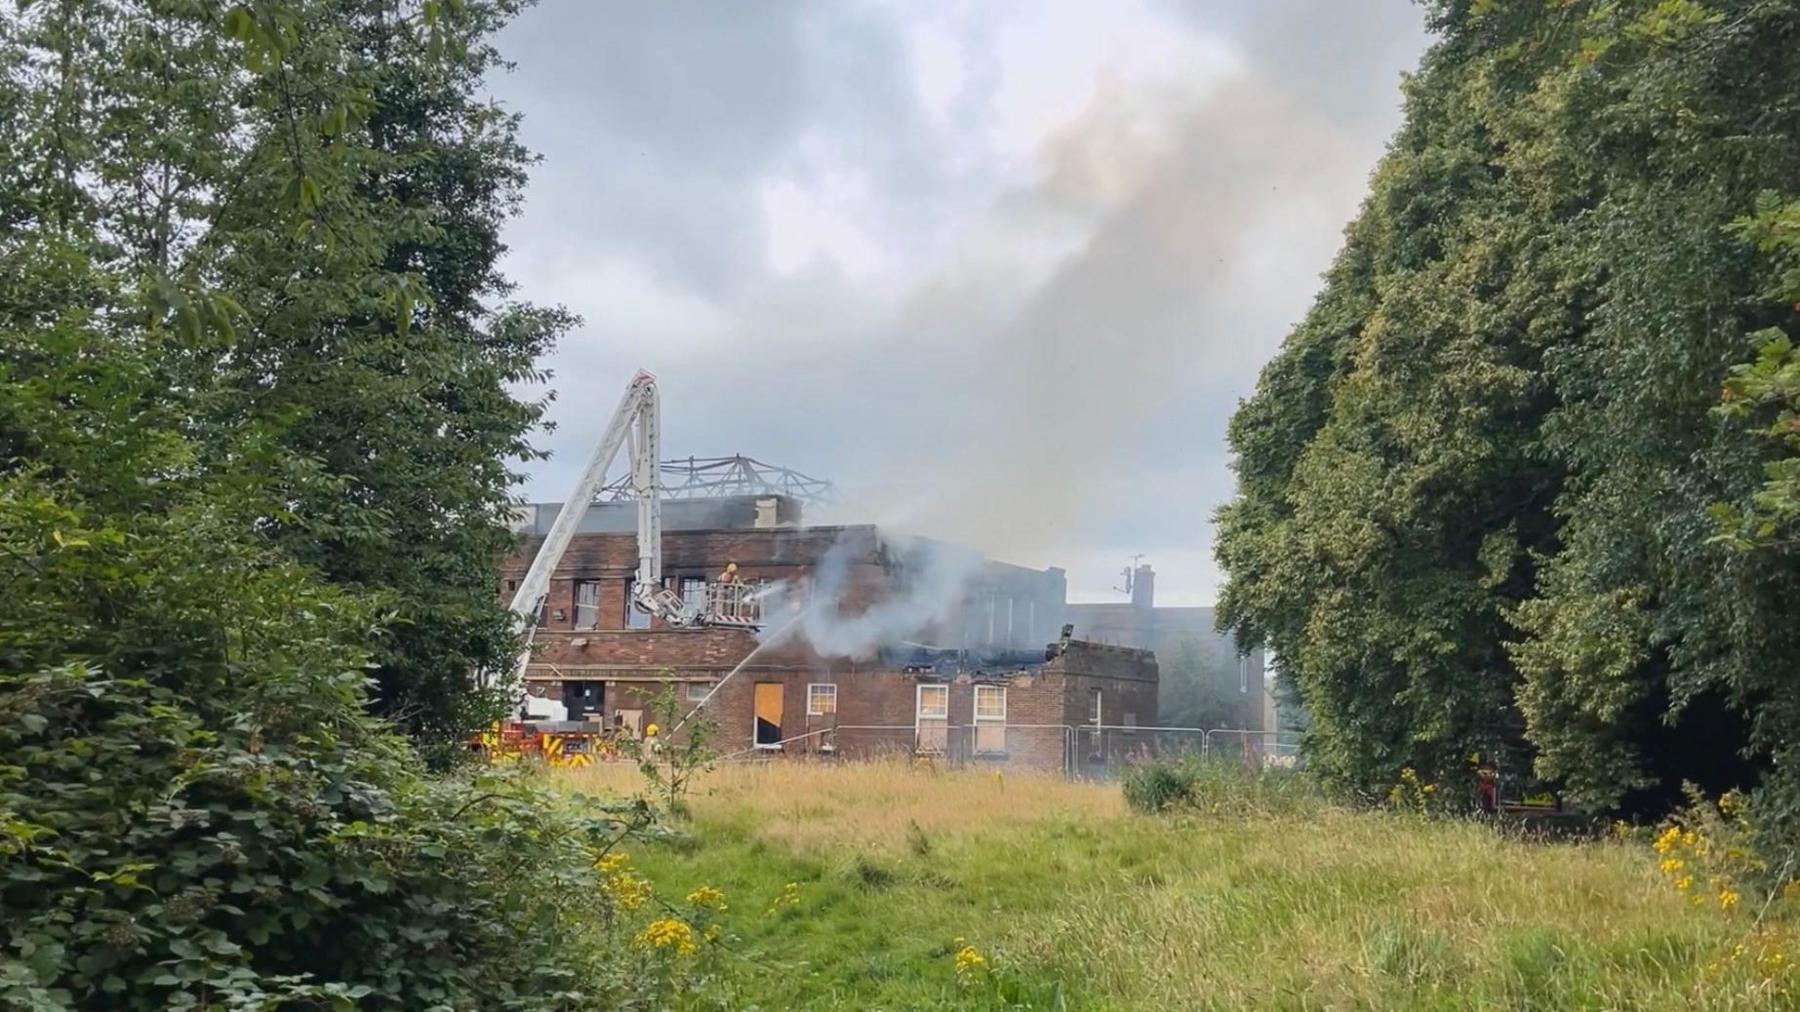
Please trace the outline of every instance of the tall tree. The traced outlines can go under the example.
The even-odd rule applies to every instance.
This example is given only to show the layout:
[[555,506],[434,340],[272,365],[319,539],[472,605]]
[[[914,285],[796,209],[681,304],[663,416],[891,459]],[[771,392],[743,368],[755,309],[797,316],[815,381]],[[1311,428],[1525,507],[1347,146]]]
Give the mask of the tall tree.
[[343,0],[315,3],[180,4],[147,2],[86,4],[80,16],[42,16],[37,29],[69,33],[61,53],[31,71],[48,96],[45,117],[25,135],[43,151],[45,210],[66,220],[79,216],[110,241],[108,268],[145,276],[156,323],[194,334],[213,324],[221,337],[170,359],[171,384],[204,394],[195,401],[198,467],[236,467],[243,449],[218,436],[250,424],[266,435],[256,454],[271,510],[258,529],[292,559],[384,602],[386,616],[373,642],[376,708],[413,733],[435,760],[448,759],[459,740],[500,711],[501,693],[477,691],[476,674],[503,674],[512,649],[508,618],[497,602],[498,562],[514,543],[507,521],[513,462],[533,456],[527,437],[542,407],[512,396],[511,385],[540,377],[533,362],[571,321],[566,313],[509,302],[511,287],[498,270],[500,227],[515,207],[530,157],[516,141],[517,118],[478,100],[483,77],[501,65],[488,38],[521,7],[519,0]]
[[[1222,512],[1219,554],[1230,575],[1224,618],[1275,647],[1314,715],[1315,746],[1330,771],[1368,786],[1408,764],[1447,776],[1468,750],[1510,752],[1596,807],[1666,804],[1685,779],[1716,789],[1772,776],[1762,797],[1771,810],[1796,816],[1793,752],[1800,696],[1800,568],[1791,543],[1733,553],[1733,540],[1780,529],[1785,471],[1780,383],[1795,315],[1779,211],[1800,170],[1800,16],[1790,6],[1742,0],[1634,0],[1541,5],[1454,1],[1430,4],[1439,38],[1406,88],[1406,118],[1315,309],[1286,344],[1232,424],[1241,495]],[[1743,413],[1758,413],[1754,428],[1714,410],[1725,381]],[[1771,348],[1757,365],[1732,371],[1760,346]]]
[[[424,291],[413,270],[384,267],[389,235],[429,217],[360,192],[373,147],[335,140],[380,112],[377,74],[338,5],[292,0],[237,7],[192,0],[62,0],[0,14],[0,437],[0,957],[0,1006],[19,1008],[654,1008],[655,975],[622,967],[627,949],[592,868],[595,838],[618,827],[566,815],[561,802],[506,783],[425,778],[408,743],[366,710],[371,647],[387,636],[398,578],[326,578],[303,531],[326,511],[346,528],[382,528],[384,506],[301,436],[312,405],[246,397],[253,378],[274,396],[291,359],[356,362],[365,345],[416,338],[395,291]],[[401,372],[425,368],[424,390],[359,386],[362,396],[502,393],[498,367],[418,340]],[[486,565],[498,508],[420,488],[416,501],[441,506],[442,544],[471,569]],[[473,471],[497,481],[505,446],[452,439],[464,409],[451,405],[429,439],[379,444],[397,458],[462,445]],[[410,8],[418,76],[432,75],[432,28],[450,18],[441,46],[474,23]],[[489,404],[480,410],[522,424],[521,408]],[[413,407],[355,403],[356,417]],[[296,320],[330,333],[305,345]]]

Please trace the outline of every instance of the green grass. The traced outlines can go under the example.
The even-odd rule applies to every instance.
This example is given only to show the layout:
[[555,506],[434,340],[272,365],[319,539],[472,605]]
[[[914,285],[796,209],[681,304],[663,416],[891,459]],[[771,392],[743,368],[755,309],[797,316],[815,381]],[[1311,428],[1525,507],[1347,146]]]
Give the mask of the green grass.
[[[1202,810],[1152,816],[1127,813],[1114,786],[918,771],[897,765],[828,767],[783,764],[719,772],[703,785],[686,843],[637,845],[630,862],[671,900],[704,883],[728,893],[727,934],[709,953],[703,1004],[765,1009],[1068,1008],[1762,1009],[1795,1007],[1790,969],[1757,964],[1765,951],[1795,952],[1790,922],[1777,919],[1753,936],[1753,911],[1698,906],[1674,893],[1644,848],[1611,842],[1543,844],[1507,839],[1475,824],[1341,810],[1312,801],[1273,812]],[[986,956],[986,966],[960,981],[954,963],[959,937]],[[585,774],[580,786],[599,793],[633,788],[622,774]],[[798,883],[798,904],[769,911],[788,882]],[[1728,958],[1748,939],[1749,957]]]

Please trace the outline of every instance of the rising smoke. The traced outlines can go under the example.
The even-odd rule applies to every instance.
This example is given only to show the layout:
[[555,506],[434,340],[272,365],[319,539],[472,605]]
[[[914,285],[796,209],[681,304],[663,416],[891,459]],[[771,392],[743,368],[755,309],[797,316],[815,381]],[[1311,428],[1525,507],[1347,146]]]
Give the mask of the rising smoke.
[[[914,639],[952,617],[981,564],[981,554],[931,539],[880,534],[873,544],[864,536],[846,533],[833,542],[805,585],[789,582],[778,585],[764,601],[763,627],[766,646],[794,638],[804,639],[822,657],[868,658],[884,648]],[[883,591],[860,608],[866,587],[860,585],[856,565],[872,553],[882,564]]]

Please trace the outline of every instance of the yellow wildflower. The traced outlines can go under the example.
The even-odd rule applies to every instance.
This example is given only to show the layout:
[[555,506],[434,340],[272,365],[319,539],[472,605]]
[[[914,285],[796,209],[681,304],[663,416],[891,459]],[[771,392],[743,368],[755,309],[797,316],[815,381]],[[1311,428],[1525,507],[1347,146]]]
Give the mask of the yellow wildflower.
[[663,918],[651,922],[633,939],[639,946],[647,949],[671,950],[678,955],[692,955],[696,950],[693,928],[686,921],[675,918]]
[[1660,869],[1663,873],[1672,875],[1681,871],[1684,867],[1685,863],[1681,858],[1666,858],[1660,862]]
[[785,884],[781,893],[772,900],[767,913],[772,914],[784,907],[794,906],[799,903],[799,885],[793,881]]
[[955,971],[959,980],[966,982],[986,967],[988,960],[980,951],[960,937],[952,942],[955,948],[954,959]]
[[629,859],[625,852],[614,851],[606,854],[597,859],[594,865],[595,869],[603,873],[609,874],[622,869]]
[[709,943],[716,942],[721,934],[721,927],[716,924],[708,926],[703,934],[704,940]]
[[1691,888],[1693,884],[1693,877],[1690,875],[1685,875],[1675,881],[1675,885],[1678,891],[1685,892]]
[[1664,854],[1677,844],[1680,840],[1681,834],[1678,827],[1671,826],[1658,836],[1652,845],[1653,849],[1659,854]]
[[1728,910],[1736,906],[1740,898],[1738,892],[1728,888],[1721,891],[1718,898],[1721,909]]
[[725,894],[721,890],[708,886],[700,886],[689,893],[686,897],[687,902],[693,905],[720,911],[728,910]]
[[651,897],[653,890],[649,881],[626,872],[617,872],[602,883],[602,888],[623,910],[634,911],[642,907]]

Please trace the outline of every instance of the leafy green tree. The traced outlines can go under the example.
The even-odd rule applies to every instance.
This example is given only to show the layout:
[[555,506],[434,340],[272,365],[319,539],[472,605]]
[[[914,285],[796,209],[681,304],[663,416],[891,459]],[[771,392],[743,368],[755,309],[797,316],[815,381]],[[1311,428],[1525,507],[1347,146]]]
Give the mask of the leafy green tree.
[[[363,154],[300,113],[335,96],[365,122],[382,100],[351,101],[368,69],[338,5],[290,2],[238,7],[182,0],[41,3],[0,17],[0,410],[0,877],[0,1003],[11,1009],[652,1007],[591,864],[630,818],[571,806],[507,779],[427,779],[411,744],[368,710],[367,683],[396,621],[393,585],[323,574],[297,534],[313,505],[368,497],[295,434],[308,406],[271,407],[243,393],[254,376],[273,382],[296,349],[271,338],[288,312],[318,324],[364,318],[310,354],[353,359],[363,344],[406,331],[404,300],[374,295],[414,283],[373,263],[356,237],[385,227],[348,183]],[[461,17],[451,7],[410,21],[425,73],[434,25]],[[466,448],[478,473],[501,453],[477,438]],[[419,364],[454,372],[419,349]]]
[[1542,4],[1430,3],[1438,40],[1406,87],[1406,117],[1312,312],[1289,339],[1231,425],[1241,494],[1221,512],[1218,555],[1230,574],[1222,618],[1282,657],[1310,712],[1318,765],[1348,783],[1377,788],[1407,765],[1438,779],[1466,769],[1467,752],[1492,753],[1562,781],[1573,798],[1598,807],[1672,804],[1684,779],[1715,789],[1764,780],[1763,804],[1779,818],[1800,817],[1794,728],[1800,727],[1800,567],[1790,540],[1789,343],[1795,320],[1790,198],[1800,173],[1799,12],[1755,0],[1629,0]]
[[571,321],[565,313],[515,303],[497,265],[500,225],[515,206],[529,156],[516,141],[516,118],[478,100],[480,79],[500,65],[488,38],[522,6],[513,0],[344,0],[330,3],[271,0],[239,4],[105,0],[27,8],[9,26],[22,66],[8,143],[20,157],[21,206],[40,209],[47,223],[82,224],[106,242],[99,267],[137,285],[134,307],[151,329],[215,335],[168,357],[170,387],[195,391],[191,433],[197,467],[231,469],[246,463],[223,434],[251,426],[261,433],[256,479],[271,503],[257,530],[290,557],[384,604],[372,638],[376,708],[415,735],[434,762],[450,757],[470,731],[500,713],[505,688],[480,693],[475,676],[503,676],[513,653],[509,619],[497,601],[498,563],[515,543],[507,521],[513,462],[534,455],[526,439],[542,408],[511,396],[509,385],[540,377],[533,362]]

